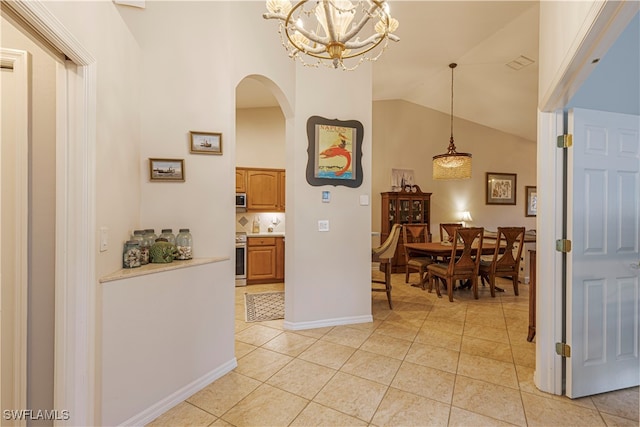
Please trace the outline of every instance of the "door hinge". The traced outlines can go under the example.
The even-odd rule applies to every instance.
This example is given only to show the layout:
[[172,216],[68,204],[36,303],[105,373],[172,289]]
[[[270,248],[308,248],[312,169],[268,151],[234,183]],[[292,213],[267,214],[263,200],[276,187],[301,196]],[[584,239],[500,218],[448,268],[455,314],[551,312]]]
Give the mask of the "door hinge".
[[567,148],[572,146],[572,134],[562,134],[564,135],[559,135],[557,138],[557,147],[560,148]]
[[556,251],[566,253],[570,252],[572,248],[572,245],[571,240],[565,239],[559,239],[557,240],[556,241]]
[[564,343],[559,342],[555,344],[556,351],[556,355],[557,354],[563,357],[567,357],[567,358],[571,357],[571,349],[569,345],[565,343]]

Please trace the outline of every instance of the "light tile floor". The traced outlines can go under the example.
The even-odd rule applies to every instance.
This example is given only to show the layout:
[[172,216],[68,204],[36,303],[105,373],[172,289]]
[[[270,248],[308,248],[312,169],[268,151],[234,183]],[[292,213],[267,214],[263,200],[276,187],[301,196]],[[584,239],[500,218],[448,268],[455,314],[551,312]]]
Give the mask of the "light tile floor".
[[255,285],[236,289],[236,353],[238,367],[152,422],[153,426],[430,426],[639,426],[639,387],[573,400],[540,392],[532,381],[535,364],[535,344],[526,341],[528,322],[528,286],[520,284],[520,294],[517,298],[507,280],[500,283],[507,291],[491,298],[487,288],[480,289],[480,299],[474,300],[469,290],[456,290],[453,302],[404,283],[404,274],[393,274],[393,294],[394,310],[389,310],[385,293],[372,293],[372,323],[297,331],[284,330],[282,320],[253,323],[244,322],[244,292],[260,292],[283,289],[283,285]]

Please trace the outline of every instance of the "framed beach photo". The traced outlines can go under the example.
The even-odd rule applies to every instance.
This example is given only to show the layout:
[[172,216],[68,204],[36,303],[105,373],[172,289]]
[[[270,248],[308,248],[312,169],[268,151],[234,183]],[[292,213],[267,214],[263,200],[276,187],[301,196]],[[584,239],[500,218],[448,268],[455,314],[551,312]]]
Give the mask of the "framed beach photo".
[[525,197],[526,197],[525,201],[526,205],[525,206],[525,216],[532,217],[537,215],[537,186],[525,186]]
[[150,181],[178,181],[182,182],[185,181],[184,159],[166,159],[150,158],[149,161]]
[[363,127],[361,123],[355,120],[342,121],[336,119],[332,120],[317,116],[312,116],[307,120],[308,152],[308,161],[306,173],[307,182],[313,186],[332,185],[336,186],[341,185],[349,187],[359,187],[363,181],[361,158],[362,154],[361,149],[363,134]]
[[190,131],[190,152],[197,154],[207,154],[222,155],[222,134],[220,133],[204,132]]
[[510,173],[500,173],[486,172],[486,205],[516,205],[516,183],[517,175]]

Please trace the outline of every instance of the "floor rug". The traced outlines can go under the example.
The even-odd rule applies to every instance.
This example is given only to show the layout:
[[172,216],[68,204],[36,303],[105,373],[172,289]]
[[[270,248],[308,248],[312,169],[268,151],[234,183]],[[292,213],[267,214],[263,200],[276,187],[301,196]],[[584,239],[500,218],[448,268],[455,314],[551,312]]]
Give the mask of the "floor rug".
[[278,319],[284,319],[284,292],[280,291],[275,292],[253,293],[245,293],[246,322],[253,322]]

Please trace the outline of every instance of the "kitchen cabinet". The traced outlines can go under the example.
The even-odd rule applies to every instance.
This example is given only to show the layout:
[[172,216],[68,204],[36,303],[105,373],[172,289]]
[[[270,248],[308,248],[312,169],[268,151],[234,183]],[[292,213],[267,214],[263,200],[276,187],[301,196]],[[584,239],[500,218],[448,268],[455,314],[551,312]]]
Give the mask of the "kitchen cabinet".
[[[431,242],[430,211],[430,201],[432,193],[423,193],[417,185],[407,186],[400,191],[392,192],[385,192],[381,193],[382,200],[381,205],[381,242],[384,242],[388,236],[394,224],[404,224],[423,223],[429,225],[430,232],[428,238]],[[392,272],[395,273],[405,271],[405,259],[404,246],[400,238],[394,258],[391,263]]]
[[236,175],[236,188],[235,192],[238,193],[245,193],[247,192],[246,175],[247,170],[242,168],[236,168],[235,177]]
[[284,280],[284,237],[279,236],[269,237],[254,237],[250,236],[247,240],[247,284],[278,282]]
[[279,282],[284,281],[285,252],[285,241],[284,237],[277,237],[276,240],[276,280]]
[[[255,168],[236,168],[236,188],[239,188],[238,181],[240,180],[246,184],[245,191],[247,195],[247,211],[272,212],[285,212],[285,195],[286,177],[285,170],[279,169]],[[240,176],[244,174],[244,181]]]

